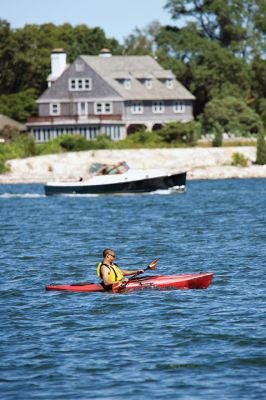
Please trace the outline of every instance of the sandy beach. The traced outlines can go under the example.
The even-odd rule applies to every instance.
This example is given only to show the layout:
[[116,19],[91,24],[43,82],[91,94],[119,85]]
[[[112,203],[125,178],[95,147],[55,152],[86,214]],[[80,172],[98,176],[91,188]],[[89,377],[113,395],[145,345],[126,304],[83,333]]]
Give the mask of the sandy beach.
[[[7,162],[10,167],[10,172],[0,175],[0,183],[44,183],[48,181],[73,180],[77,180],[82,176],[85,180],[89,175],[89,169],[92,163],[115,163],[121,161],[126,161],[131,168],[139,168],[143,169],[156,168],[163,168],[169,172],[178,172],[187,171],[187,179],[218,179],[241,178],[266,178],[266,165],[260,166],[254,164],[256,157],[256,147],[252,146],[241,146],[237,147],[206,148],[166,149],[113,150],[102,150],[75,152],[33,157],[23,159],[11,160]],[[240,167],[232,166],[232,155],[235,153],[241,153],[248,161],[248,167]]]

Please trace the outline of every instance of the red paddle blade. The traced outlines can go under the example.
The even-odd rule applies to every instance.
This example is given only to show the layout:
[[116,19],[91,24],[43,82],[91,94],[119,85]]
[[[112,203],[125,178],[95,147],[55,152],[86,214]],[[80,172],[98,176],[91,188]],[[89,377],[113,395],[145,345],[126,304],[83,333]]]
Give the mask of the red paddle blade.
[[155,269],[159,259],[157,259],[159,258],[155,259],[149,264],[148,269],[152,269],[151,270]]

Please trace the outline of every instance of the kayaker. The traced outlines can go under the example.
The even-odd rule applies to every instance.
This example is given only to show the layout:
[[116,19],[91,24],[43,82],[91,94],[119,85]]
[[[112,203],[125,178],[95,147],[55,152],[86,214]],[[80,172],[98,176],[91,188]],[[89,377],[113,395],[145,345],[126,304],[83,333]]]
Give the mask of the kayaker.
[[117,264],[114,263],[115,257],[115,253],[111,248],[106,248],[103,252],[103,261],[98,264],[97,270],[97,274],[100,279],[102,279],[102,283],[105,289],[107,290],[111,289],[113,284],[116,282],[121,282],[121,284],[128,281],[128,279],[123,277],[127,276],[142,273],[145,271],[143,269],[133,270],[123,270],[119,268]]

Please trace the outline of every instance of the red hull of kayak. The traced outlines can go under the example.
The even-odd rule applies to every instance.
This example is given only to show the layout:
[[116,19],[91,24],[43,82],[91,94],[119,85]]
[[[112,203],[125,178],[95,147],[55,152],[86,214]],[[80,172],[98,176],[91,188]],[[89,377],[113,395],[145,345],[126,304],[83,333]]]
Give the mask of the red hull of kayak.
[[[150,289],[207,289],[211,282],[213,277],[213,273],[201,273],[199,274],[176,275],[160,276],[153,276],[138,278],[129,281],[124,291],[136,290],[149,288]],[[46,290],[68,291],[79,292],[101,292],[105,290],[101,284],[85,282],[85,283],[68,284],[64,285],[51,284],[46,286]]]

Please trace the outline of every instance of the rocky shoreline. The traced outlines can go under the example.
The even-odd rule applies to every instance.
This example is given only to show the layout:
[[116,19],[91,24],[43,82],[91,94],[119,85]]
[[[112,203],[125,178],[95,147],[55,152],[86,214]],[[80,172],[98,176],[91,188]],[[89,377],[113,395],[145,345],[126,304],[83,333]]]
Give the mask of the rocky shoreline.
[[[73,180],[78,180],[81,176],[85,180],[89,175],[89,169],[92,163],[98,162],[110,164],[125,160],[132,168],[150,169],[148,168],[163,168],[169,172],[178,172],[187,171],[187,180],[200,179],[219,179],[242,178],[266,178],[266,165],[260,166],[254,164],[256,157],[256,147],[252,146],[240,146],[238,147],[205,148],[165,149],[112,150],[84,151],[33,157],[15,160],[11,160],[7,162],[10,167],[10,172],[0,175],[0,183],[44,183],[48,181]],[[248,161],[248,167],[232,166],[232,157],[234,153],[241,153]]]

